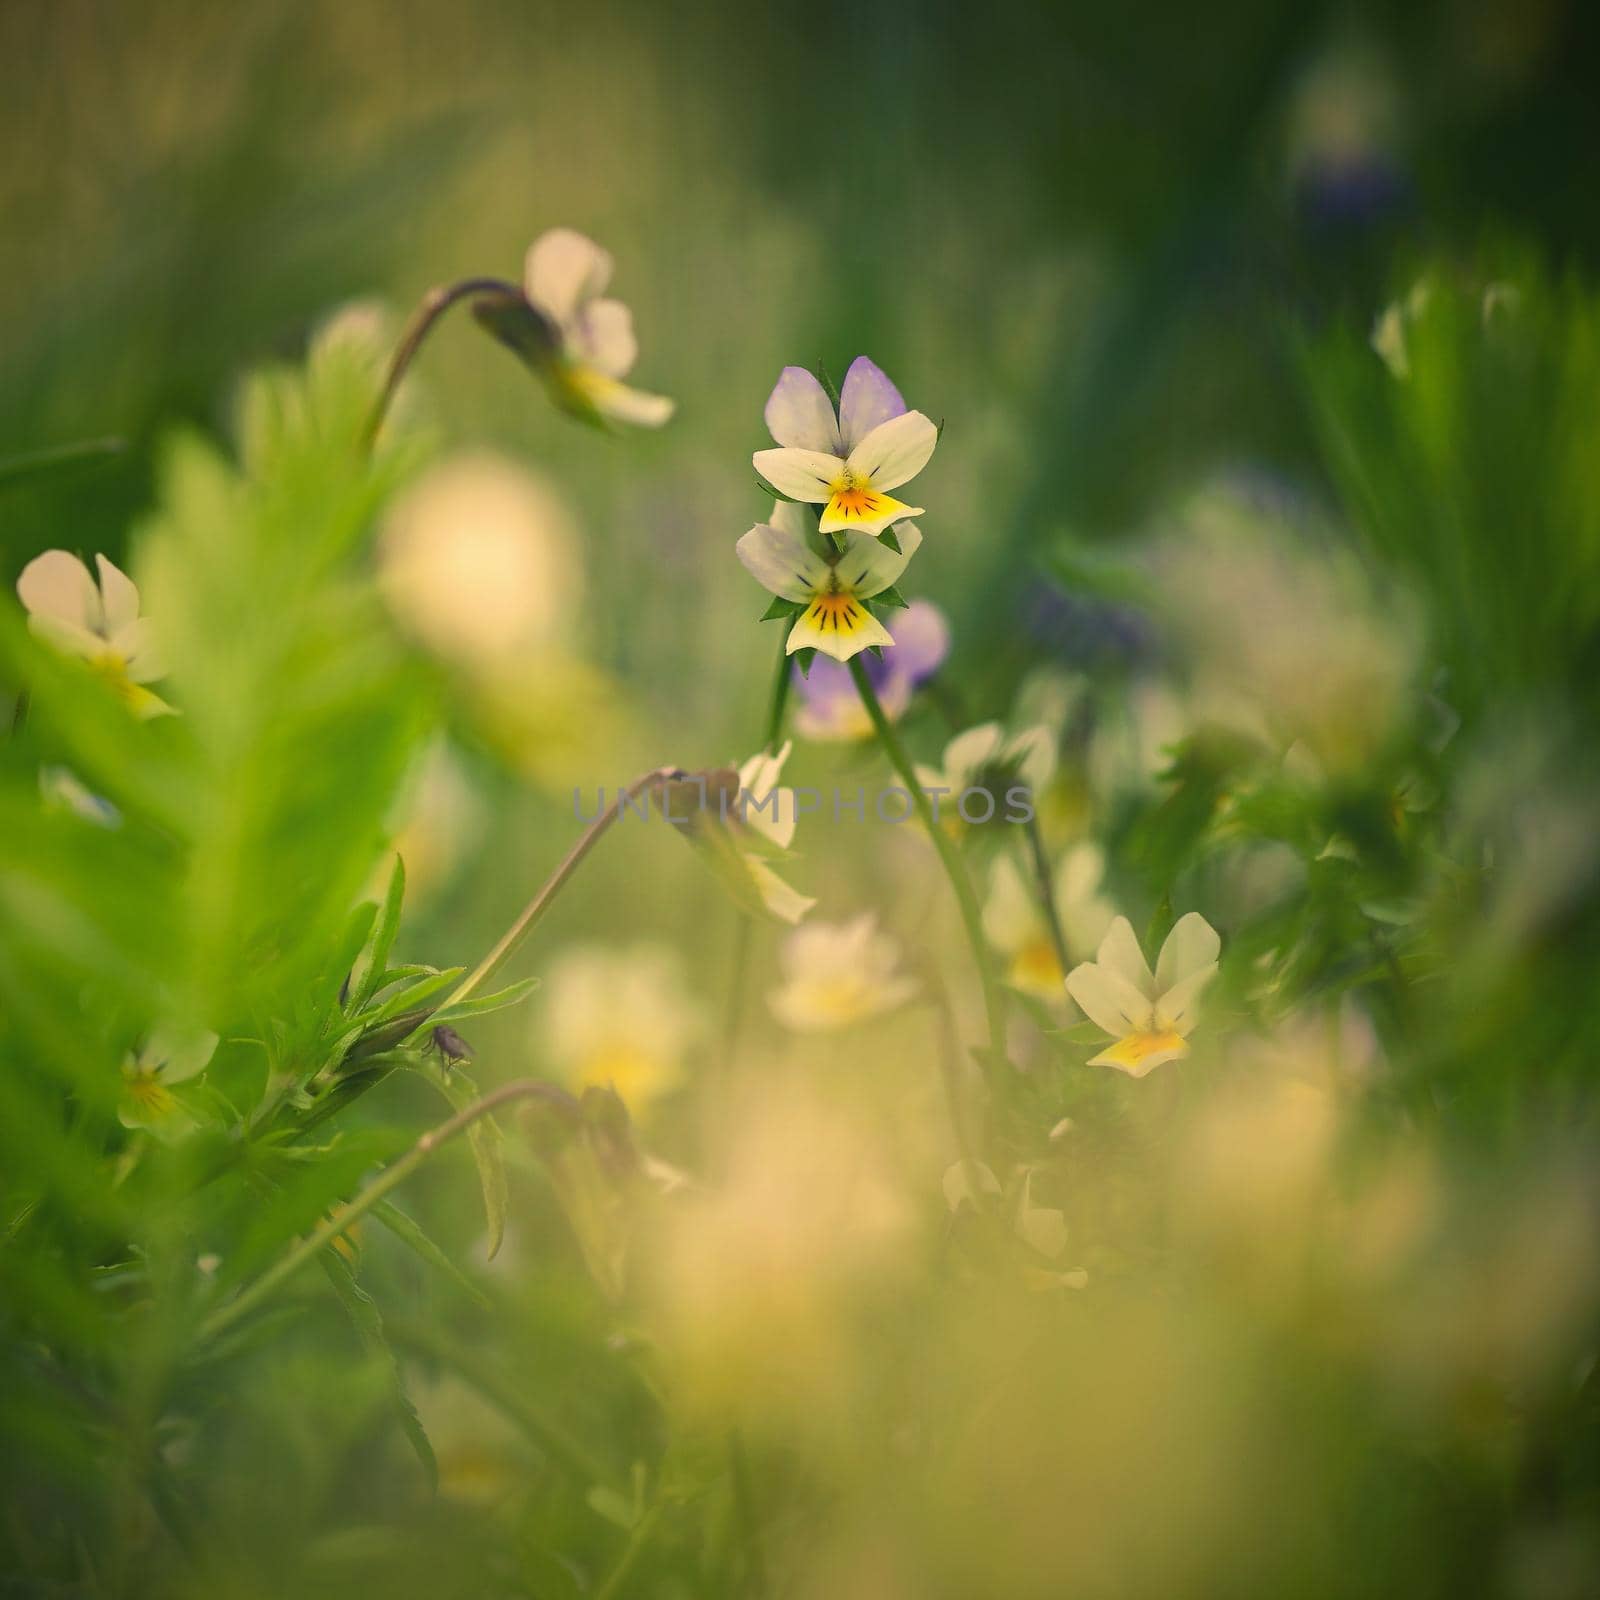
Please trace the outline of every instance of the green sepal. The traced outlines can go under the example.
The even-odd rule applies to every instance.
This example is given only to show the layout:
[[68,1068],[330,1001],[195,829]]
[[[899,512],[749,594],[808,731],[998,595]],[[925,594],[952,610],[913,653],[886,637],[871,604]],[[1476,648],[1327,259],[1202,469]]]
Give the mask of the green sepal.
[[882,530],[879,536],[880,542],[885,545],[896,554],[902,554],[902,548],[892,525]]
[[890,609],[902,609],[908,607],[909,603],[893,584],[872,597],[872,603],[874,607],[884,607]]
[[802,676],[808,678],[812,663],[817,653],[814,648],[804,648],[795,653],[795,661],[799,665]]

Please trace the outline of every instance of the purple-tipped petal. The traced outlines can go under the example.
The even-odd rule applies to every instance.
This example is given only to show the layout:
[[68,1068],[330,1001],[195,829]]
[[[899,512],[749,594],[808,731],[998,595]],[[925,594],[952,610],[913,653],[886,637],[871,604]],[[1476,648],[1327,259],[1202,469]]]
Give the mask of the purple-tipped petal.
[[808,450],[841,457],[846,454],[831,401],[817,377],[804,368],[789,366],[784,369],[766,404],[764,416],[771,435],[779,446]]
[[945,616],[937,606],[927,600],[917,600],[888,619],[895,645],[885,652],[886,664],[890,672],[905,679],[910,687],[915,687],[931,678],[942,664],[950,649],[950,630]]
[[908,408],[899,391],[882,370],[867,356],[858,356],[848,369],[841,392],[839,426],[845,453],[849,452],[875,427],[906,412]]

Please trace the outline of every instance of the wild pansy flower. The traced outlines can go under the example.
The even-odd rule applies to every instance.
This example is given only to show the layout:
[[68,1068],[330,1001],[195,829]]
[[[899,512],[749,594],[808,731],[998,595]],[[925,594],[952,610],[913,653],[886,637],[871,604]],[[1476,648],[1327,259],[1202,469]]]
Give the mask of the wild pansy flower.
[[916,983],[901,971],[898,941],[878,929],[875,916],[870,911],[844,924],[813,923],[789,936],[779,954],[784,983],[768,997],[773,1015],[785,1026],[797,1032],[823,1032],[849,1027],[900,1007],[916,994]]
[[763,912],[790,924],[798,924],[816,902],[789,886],[768,863],[790,850],[798,818],[796,793],[778,782],[793,745],[791,740],[774,753],[759,751],[739,768],[687,774],[666,785],[661,798],[664,812],[697,848],[736,899],[747,910]]
[[541,367],[556,404],[585,419],[622,422],[648,427],[661,427],[676,410],[673,400],[633,388],[620,381],[632,368],[639,353],[630,310],[622,302],[603,296],[614,269],[611,255],[586,236],[565,227],[546,231],[530,248],[525,263],[524,290],[528,303],[549,323],[556,347]]
[[1192,911],[1178,920],[1164,943],[1153,975],[1126,917],[1116,917],[1100,945],[1095,962],[1078,965],[1066,979],[1068,991],[1090,1020],[1110,1034],[1117,1042],[1090,1060],[1088,1065],[1107,1065],[1138,1078],[1162,1064],[1188,1055],[1188,1037],[1197,1023],[1200,995],[1217,973],[1221,939],[1202,916]]
[[574,1094],[591,1087],[614,1089],[636,1118],[683,1082],[688,1051],[704,1031],[704,1015],[691,995],[679,953],[664,945],[638,944],[624,947],[581,946],[567,950],[545,976],[540,1038],[551,1065]]
[[[988,897],[983,908],[983,928],[992,946],[1007,959],[1005,978],[1012,987],[1047,1001],[1059,1000],[1065,977],[1036,887],[1029,883],[1011,855],[1002,855],[992,865]],[[1053,896],[1069,955],[1092,951],[1104,936],[1115,914],[1099,891],[1104,872],[1104,856],[1096,844],[1082,840],[1064,852],[1053,876]]]
[[964,731],[946,744],[940,770],[918,764],[915,770],[918,781],[927,791],[941,791],[941,820],[961,821],[957,808],[960,797],[971,790],[985,790],[1007,806],[1005,814],[1013,814],[1008,798],[1012,789],[1020,787],[1035,795],[1044,789],[1054,776],[1057,758],[1055,733],[1043,724],[1007,736],[999,722],[988,722]]
[[771,521],[751,528],[737,543],[737,555],[748,571],[773,594],[793,607],[795,618],[786,644],[789,653],[812,648],[842,663],[868,647],[893,645],[895,639],[864,603],[890,590],[921,543],[920,531],[910,522],[897,529],[899,549],[861,533],[845,532],[840,551],[811,530],[808,514],[801,506],[776,502]]
[[183,1132],[192,1121],[171,1089],[198,1076],[210,1062],[219,1041],[216,1034],[205,1030],[185,1032],[156,1028],[138,1051],[126,1054],[122,1066],[123,1085],[118,1107],[118,1119],[125,1127],[167,1134]]
[[66,653],[80,657],[112,687],[141,720],[172,712],[172,708],[143,685],[162,677],[165,669],[149,636],[147,621],[139,615],[139,591],[130,579],[103,555],[97,555],[98,581],[79,558],[61,549],[39,555],[25,567],[17,582],[17,593],[29,615],[30,631]]
[[[915,690],[932,677],[944,661],[949,649],[949,628],[942,612],[931,601],[915,600],[895,619],[894,642],[865,657],[864,668],[886,718],[893,723],[908,710]],[[874,729],[847,666],[833,659],[816,659],[807,675],[795,668],[793,687],[799,697],[793,720],[797,734],[814,741],[856,741],[872,737]]]
[[860,355],[849,368],[841,391],[838,415],[820,381],[805,368],[786,367],[765,406],[765,421],[779,448],[755,452],[752,459],[757,472],[781,494],[797,501],[824,505],[820,525],[822,533],[849,530],[877,535],[899,520],[923,512],[892,497],[888,492],[909,482],[926,465],[937,443],[938,429],[922,412],[908,410],[897,388],[869,358]]

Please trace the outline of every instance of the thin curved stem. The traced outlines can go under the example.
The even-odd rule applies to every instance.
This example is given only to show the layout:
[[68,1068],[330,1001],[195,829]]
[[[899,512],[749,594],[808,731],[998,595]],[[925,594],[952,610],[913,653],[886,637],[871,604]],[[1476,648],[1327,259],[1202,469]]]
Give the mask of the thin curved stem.
[[992,1088],[996,1085],[1006,1048],[1004,1002],[982,926],[981,912],[958,848],[939,825],[907,753],[892,729],[858,655],[847,663],[854,682],[884,752],[905,784],[954,891],[982,989],[989,1036],[989,1054],[985,1066]]
[[557,1092],[548,1083],[521,1079],[490,1093],[420,1137],[409,1152],[392,1163],[351,1202],[298,1243],[271,1268],[204,1321],[198,1334],[201,1342],[216,1338],[273,1293],[280,1285],[332,1243],[420,1167],[430,1155],[482,1118],[504,1105],[520,1099],[548,1097]]
[[384,385],[362,434],[362,448],[368,452],[373,448],[394,397],[410,366],[434,326],[449,309],[461,301],[483,293],[507,293],[520,297],[521,290],[506,281],[488,277],[474,277],[460,280],[453,284],[436,286],[424,296],[403,333],[390,364]]
[[438,1006],[431,1007],[426,1016],[400,1044],[412,1044],[427,1030],[429,1017],[464,1000],[507,961],[531,931],[581,863],[625,809],[625,802],[636,799],[642,792],[666,782],[678,774],[678,768],[662,767],[644,774],[617,796],[616,802],[593,820],[550,876],[486,956]]
[[1035,812],[1031,806],[1026,827],[1039,898],[1045,915],[1052,943],[1061,972],[1064,976],[1069,972],[1071,963],[1042,834]]

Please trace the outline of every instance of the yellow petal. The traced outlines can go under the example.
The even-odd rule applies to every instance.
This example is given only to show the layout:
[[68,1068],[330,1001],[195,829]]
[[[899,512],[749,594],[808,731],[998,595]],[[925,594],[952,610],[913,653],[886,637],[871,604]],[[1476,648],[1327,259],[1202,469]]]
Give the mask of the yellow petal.
[[855,596],[846,590],[815,595],[806,611],[797,618],[787,641],[787,651],[791,654],[802,648],[815,648],[839,661],[846,661],[867,647],[892,645],[892,636]]
[[1142,1032],[1127,1036],[1089,1061],[1088,1065],[1109,1065],[1135,1078],[1142,1077],[1157,1066],[1187,1056],[1189,1047],[1185,1039],[1175,1032],[1168,1030],[1157,1032]]
[[885,493],[857,485],[835,489],[828,500],[820,520],[820,530],[825,533],[842,530],[849,530],[876,534],[900,519],[923,514],[923,508],[912,507]]

